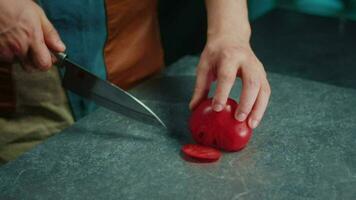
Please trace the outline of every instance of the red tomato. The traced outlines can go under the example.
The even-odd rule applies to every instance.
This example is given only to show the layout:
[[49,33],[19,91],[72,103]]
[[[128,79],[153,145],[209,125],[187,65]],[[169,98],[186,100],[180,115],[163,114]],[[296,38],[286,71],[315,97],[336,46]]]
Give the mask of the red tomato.
[[237,121],[234,117],[234,113],[238,106],[237,102],[232,99],[228,99],[227,103],[225,107],[222,111],[218,112],[213,111],[212,106],[212,99],[210,98],[200,103],[197,108],[193,111],[189,121],[189,127],[192,134],[194,140],[199,144],[215,147],[223,150],[230,151],[236,151],[240,150],[246,146],[252,134],[252,129],[248,125],[246,121],[242,122]]
[[181,149],[184,154],[201,162],[212,162],[216,161],[221,157],[221,153],[218,150],[211,147],[199,145],[197,144],[186,144]]

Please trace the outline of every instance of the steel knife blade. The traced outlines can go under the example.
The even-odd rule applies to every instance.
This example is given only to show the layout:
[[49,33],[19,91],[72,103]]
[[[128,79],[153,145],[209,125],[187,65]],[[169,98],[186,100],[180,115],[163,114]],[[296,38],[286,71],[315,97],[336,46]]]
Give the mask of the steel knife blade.
[[63,87],[85,98],[92,100],[99,105],[108,109],[119,113],[123,115],[142,122],[153,125],[167,127],[164,123],[149,107],[132,95],[110,82],[102,79],[79,65],[68,59],[66,53],[54,53],[57,59],[57,65],[65,68],[64,76],[62,81]]

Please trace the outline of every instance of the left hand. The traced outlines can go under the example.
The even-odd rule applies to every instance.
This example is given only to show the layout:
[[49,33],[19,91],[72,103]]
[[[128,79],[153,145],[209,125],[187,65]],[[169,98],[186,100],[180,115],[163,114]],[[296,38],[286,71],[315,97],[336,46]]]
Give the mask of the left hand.
[[256,128],[261,120],[267,107],[271,91],[263,65],[258,59],[253,52],[248,41],[241,40],[225,35],[221,37],[221,35],[216,37],[215,36],[209,37],[208,41],[202,54],[197,69],[197,76],[195,88],[193,96],[189,106],[192,110],[202,100],[207,97],[209,92],[211,83],[216,80],[217,82],[217,87],[213,99],[213,109],[218,112],[222,110],[226,104],[230,92],[235,82],[237,76],[241,78],[243,84],[241,93],[239,106],[235,113],[235,117],[239,122],[248,119],[248,125],[252,128]]

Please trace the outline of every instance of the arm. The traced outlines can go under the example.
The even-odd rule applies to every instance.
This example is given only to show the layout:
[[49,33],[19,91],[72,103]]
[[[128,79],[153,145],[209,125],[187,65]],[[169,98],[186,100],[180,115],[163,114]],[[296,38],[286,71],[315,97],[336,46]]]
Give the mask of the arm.
[[193,109],[202,99],[206,98],[210,89],[210,85],[213,81],[217,80],[217,87],[213,99],[213,109],[218,112],[222,110],[226,103],[237,76],[241,78],[243,84],[241,93],[239,106],[235,114],[235,118],[239,121],[243,121],[248,119],[248,123],[251,128],[256,128],[262,118],[268,103],[270,94],[270,87],[262,64],[255,55],[252,50],[249,43],[251,32],[248,17],[247,5],[246,0],[206,0],[206,4],[208,16],[208,21],[207,42],[201,56],[200,61],[197,67],[197,78],[194,93],[189,107]]
[[10,62],[10,63],[15,61],[15,59],[20,61],[23,67],[27,70],[32,71],[32,68],[37,68],[43,70],[49,69],[52,65],[55,59],[52,59],[50,51],[56,51],[61,52],[66,49],[57,32],[48,20],[43,11],[36,3],[31,0],[0,0],[0,61]]

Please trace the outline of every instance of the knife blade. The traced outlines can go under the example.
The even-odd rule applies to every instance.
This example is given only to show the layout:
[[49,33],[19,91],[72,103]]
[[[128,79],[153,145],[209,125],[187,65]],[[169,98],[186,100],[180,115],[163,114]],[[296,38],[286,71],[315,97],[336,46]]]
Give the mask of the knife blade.
[[57,59],[57,66],[65,68],[64,76],[62,81],[63,87],[85,98],[92,100],[99,105],[108,109],[119,113],[130,118],[149,124],[166,127],[164,123],[149,107],[132,95],[119,87],[95,75],[79,65],[68,59],[66,53],[54,53]]

